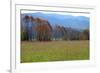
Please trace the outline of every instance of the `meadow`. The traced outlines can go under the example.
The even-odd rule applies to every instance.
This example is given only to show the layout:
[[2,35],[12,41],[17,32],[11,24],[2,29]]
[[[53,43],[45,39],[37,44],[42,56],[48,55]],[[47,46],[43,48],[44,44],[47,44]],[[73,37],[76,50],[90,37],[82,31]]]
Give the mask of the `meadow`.
[[43,42],[35,41],[32,42],[28,41],[22,41],[21,44],[21,63],[34,62],[41,62],[56,61],[66,61],[71,60],[69,61],[78,60],[88,60],[89,58],[89,41],[83,40],[82,41],[80,40],[76,41],[47,41],[49,42],[45,41],[46,42],[42,41]]

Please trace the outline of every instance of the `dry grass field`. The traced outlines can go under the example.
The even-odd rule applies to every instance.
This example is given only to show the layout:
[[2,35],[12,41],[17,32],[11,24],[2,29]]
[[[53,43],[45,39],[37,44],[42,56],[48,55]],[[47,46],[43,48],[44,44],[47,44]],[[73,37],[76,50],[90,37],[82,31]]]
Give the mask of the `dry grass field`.
[[21,42],[21,63],[34,62],[40,62],[55,61],[61,61],[76,60],[88,60],[89,58],[89,41],[85,41],[84,40],[80,41],[57,41],[41,42],[37,42],[35,41],[31,42],[25,41]]

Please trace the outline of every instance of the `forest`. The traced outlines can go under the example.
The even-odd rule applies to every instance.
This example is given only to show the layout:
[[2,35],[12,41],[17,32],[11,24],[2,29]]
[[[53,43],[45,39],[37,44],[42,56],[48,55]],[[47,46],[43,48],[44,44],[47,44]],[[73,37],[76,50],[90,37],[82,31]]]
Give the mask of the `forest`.
[[51,23],[47,20],[39,17],[34,17],[30,15],[26,15],[23,17],[21,17],[21,41],[52,41],[63,40],[67,40],[65,41],[70,40],[89,40],[89,28],[87,29],[79,30],[69,27],[66,26],[66,27],[61,24],[54,24],[56,25],[49,24]]

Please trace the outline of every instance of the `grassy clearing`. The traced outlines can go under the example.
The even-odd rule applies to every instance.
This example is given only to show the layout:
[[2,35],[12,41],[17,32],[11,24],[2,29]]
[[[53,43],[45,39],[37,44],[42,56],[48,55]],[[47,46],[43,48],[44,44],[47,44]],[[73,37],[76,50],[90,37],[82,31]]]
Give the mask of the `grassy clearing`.
[[29,62],[39,62],[54,61],[58,61],[73,60],[85,60],[89,59],[89,41],[58,41],[42,42],[29,42],[25,41],[21,43],[21,61],[22,63]]

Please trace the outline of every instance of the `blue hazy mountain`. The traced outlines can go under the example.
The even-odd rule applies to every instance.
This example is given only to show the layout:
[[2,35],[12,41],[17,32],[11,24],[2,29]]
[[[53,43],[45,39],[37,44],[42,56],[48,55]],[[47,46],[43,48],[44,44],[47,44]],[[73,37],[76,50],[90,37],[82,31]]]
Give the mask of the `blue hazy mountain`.
[[30,15],[35,18],[39,17],[40,18],[48,20],[52,26],[56,25],[57,24],[65,27],[69,27],[80,30],[82,29],[86,29],[89,28],[89,17],[83,16],[74,16],[70,14],[71,15],[67,14],[69,15],[65,15],[54,13],[47,13],[37,12],[35,13],[25,13],[21,14],[24,16],[25,15]]

